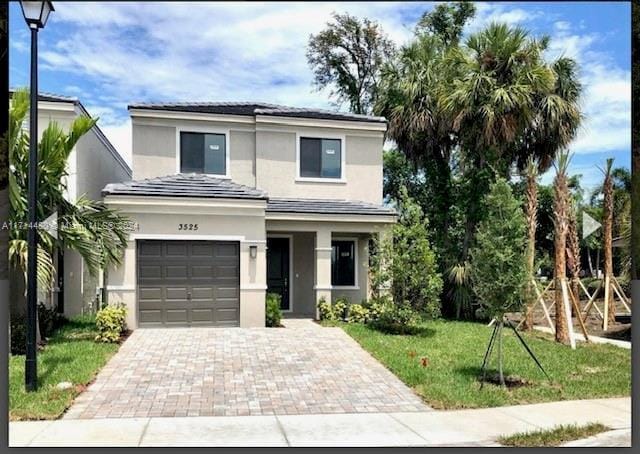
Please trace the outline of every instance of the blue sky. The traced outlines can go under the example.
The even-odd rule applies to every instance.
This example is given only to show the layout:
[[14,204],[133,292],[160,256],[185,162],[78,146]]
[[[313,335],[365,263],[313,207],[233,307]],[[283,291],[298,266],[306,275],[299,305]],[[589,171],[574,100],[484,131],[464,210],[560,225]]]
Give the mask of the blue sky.
[[[305,49],[309,35],[322,29],[334,10],[377,20],[398,46],[410,39],[414,25],[424,11],[433,8],[434,2],[296,3],[226,3],[202,2],[193,4],[164,2],[54,2],[56,8],[47,26],[40,34],[40,90],[78,97],[92,114],[100,117],[100,126],[125,158],[131,160],[131,128],[126,105],[136,101],[190,101],[255,100],[300,106],[332,108],[327,92],[317,92],[311,84],[312,76],[306,62]],[[597,167],[613,156],[617,166],[630,167],[631,98],[630,39],[630,4],[625,2],[480,2],[475,20],[466,27],[465,34],[472,33],[493,20],[524,26],[534,35],[547,34],[553,39],[548,57],[563,55],[575,58],[580,64],[580,76],[585,88],[583,107],[586,118],[584,126],[570,148],[574,153],[571,171],[583,175],[583,186],[591,187],[599,183],[601,175]],[[10,79],[12,87],[27,86],[29,71],[29,35],[17,2],[12,2],[10,9]],[[546,174],[542,182],[549,182],[552,174]]]

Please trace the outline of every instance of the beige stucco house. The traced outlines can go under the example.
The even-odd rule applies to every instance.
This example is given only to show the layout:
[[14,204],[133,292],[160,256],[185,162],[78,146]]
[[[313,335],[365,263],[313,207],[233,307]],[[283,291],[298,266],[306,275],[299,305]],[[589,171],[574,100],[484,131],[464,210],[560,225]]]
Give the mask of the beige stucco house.
[[267,292],[280,293],[285,316],[315,316],[317,300],[344,297],[356,303],[368,296],[369,240],[396,221],[395,211],[383,205],[382,154],[386,122],[384,118],[255,103],[187,103],[147,104],[131,104],[133,180],[107,185],[103,191],[106,203],[126,214],[134,224],[122,266],[109,271],[106,286],[109,301],[127,304],[129,328],[161,326],[226,326],[259,327],[265,325],[265,296]]
[[[83,195],[94,200],[102,199],[101,191],[107,183],[115,181],[128,181],[131,177],[131,169],[97,125],[79,140],[68,158],[65,196],[69,200],[76,200]],[[56,284],[51,295],[47,294],[49,290],[39,289],[39,301],[52,301],[67,317],[96,309],[95,305],[102,287],[101,276],[91,276],[81,256],[75,250],[60,251],[54,262],[57,269]],[[78,116],[90,116],[79,99],[45,93],[40,93],[38,104],[38,138],[51,122],[56,122],[63,130],[68,131],[72,123]],[[24,278],[20,271],[13,269],[10,272],[10,295],[12,312],[23,313],[26,309]],[[24,125],[25,129],[29,126],[28,121]]]

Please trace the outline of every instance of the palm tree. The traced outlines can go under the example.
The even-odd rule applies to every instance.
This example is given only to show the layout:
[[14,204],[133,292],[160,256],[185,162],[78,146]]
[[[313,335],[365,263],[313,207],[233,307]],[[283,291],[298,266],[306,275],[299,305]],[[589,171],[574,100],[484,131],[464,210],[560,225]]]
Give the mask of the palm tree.
[[[90,200],[83,196],[74,202],[65,199],[68,157],[78,140],[95,125],[97,120],[86,117],[78,117],[72,124],[68,133],[63,132],[55,122],[50,123],[43,133],[38,149],[38,186],[37,219],[41,222],[57,211],[58,215],[58,234],[56,239],[44,229],[38,228],[38,283],[41,288],[49,289],[54,275],[53,254],[57,248],[67,248],[77,251],[83,258],[91,275],[95,275],[107,266],[119,264],[127,242],[127,219],[108,207],[103,202]],[[17,90],[13,96],[10,110],[9,139],[9,157],[10,163],[9,184],[11,215],[11,223],[9,247],[9,257],[13,266],[26,273],[27,251],[27,205],[29,134],[22,126],[29,109],[29,96],[26,90]]]
[[[608,280],[613,278],[612,241],[613,219],[613,210],[614,206],[613,197],[613,182],[612,169],[613,159],[611,158],[606,160],[606,166],[604,172],[605,177],[603,185],[604,200],[603,231],[604,263],[604,268],[605,286],[611,287],[612,283]],[[615,301],[610,287],[604,291],[608,301],[605,301],[605,307],[608,307],[608,324],[615,324]]]
[[579,295],[580,263],[580,252],[577,219],[577,200],[570,198],[568,209],[567,256],[567,263],[571,276],[571,291],[577,302],[579,302]]
[[397,145],[399,150],[405,155],[416,171],[423,170],[434,205],[431,211],[426,213],[439,236],[434,241],[439,248],[446,243],[446,234],[448,230],[448,215],[450,204],[451,166],[451,155],[457,141],[452,133],[452,117],[443,111],[439,103],[439,96],[447,79],[451,77],[456,69],[445,64],[446,47],[437,36],[421,35],[408,45],[402,48],[395,59],[389,62],[383,69],[377,102],[374,110],[376,114],[386,116],[389,121],[387,134]]
[[560,152],[554,164],[556,171],[556,175],[554,179],[554,242],[555,260],[554,269],[555,291],[555,315],[556,329],[555,338],[557,342],[568,343],[569,341],[568,324],[572,321],[567,320],[565,309],[563,291],[563,287],[566,277],[566,241],[568,230],[568,219],[569,191],[567,175],[567,171],[570,160],[570,155],[566,152]]
[[556,80],[554,73],[542,58],[542,52],[546,46],[546,40],[538,41],[530,38],[523,28],[493,23],[484,30],[469,37],[464,48],[450,54],[450,64],[462,68],[463,77],[454,80],[441,99],[442,109],[452,115],[454,130],[458,132],[465,155],[465,169],[469,180],[465,235],[462,248],[462,260],[465,260],[475,226],[481,214],[479,210],[479,200],[497,174],[508,177],[513,163],[519,156],[519,147],[529,126],[534,122],[538,109],[537,102],[541,95],[552,91]]
[[535,285],[535,240],[537,224],[538,188],[538,164],[534,157],[531,155],[524,170],[524,176],[526,180],[525,209],[525,216],[527,228],[527,241],[525,255],[527,278],[526,294],[525,295],[526,302],[525,321],[523,325],[523,329],[532,329],[534,322],[532,309],[536,301],[537,297],[534,286]]

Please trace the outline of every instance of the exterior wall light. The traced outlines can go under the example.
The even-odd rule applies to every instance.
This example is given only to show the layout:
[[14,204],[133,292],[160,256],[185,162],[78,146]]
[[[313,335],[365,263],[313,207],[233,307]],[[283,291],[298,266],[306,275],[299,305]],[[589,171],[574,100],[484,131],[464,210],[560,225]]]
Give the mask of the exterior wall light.
[[252,245],[249,247],[250,257],[252,259],[256,259],[257,255],[257,245]]

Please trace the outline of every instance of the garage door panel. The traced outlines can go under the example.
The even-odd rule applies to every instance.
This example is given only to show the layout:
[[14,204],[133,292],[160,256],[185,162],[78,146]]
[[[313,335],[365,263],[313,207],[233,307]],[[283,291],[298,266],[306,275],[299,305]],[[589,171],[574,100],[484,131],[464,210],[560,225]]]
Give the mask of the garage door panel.
[[214,323],[214,310],[211,308],[203,308],[201,309],[195,308],[191,311],[192,319],[192,323],[203,323],[210,324]]
[[188,300],[188,287],[167,287],[165,291],[165,298],[167,302],[171,301],[175,301],[182,302]]
[[187,249],[188,251],[188,242],[177,241],[175,242],[165,242],[165,253],[166,257],[171,258],[187,258],[188,256]]
[[164,265],[165,275],[164,277],[168,279],[188,279],[188,267],[186,263],[182,265]]
[[191,277],[194,279],[205,279],[210,280],[214,275],[214,269],[213,265],[191,265]]
[[208,301],[213,301],[215,298],[215,292],[214,287],[192,287],[191,293],[193,301],[203,300]]
[[139,240],[138,245],[138,291],[139,321],[141,326],[239,326],[239,244],[230,242]]
[[163,321],[162,318],[162,310],[158,309],[145,310],[141,308],[139,312],[139,323],[148,324],[152,324],[161,325]]
[[162,256],[162,242],[141,242],[139,244],[138,251],[139,257],[156,257],[158,258]]
[[158,279],[158,280],[162,278],[162,266],[158,264],[146,264],[141,266],[140,264],[138,274],[139,272],[139,278],[143,280]]
[[217,299],[232,298],[238,299],[239,297],[239,288],[237,287],[217,287],[215,291],[215,296]]
[[187,317],[188,313],[187,309],[169,309],[165,311],[166,315],[166,322],[168,323],[179,324],[183,325],[187,323],[188,319]]

